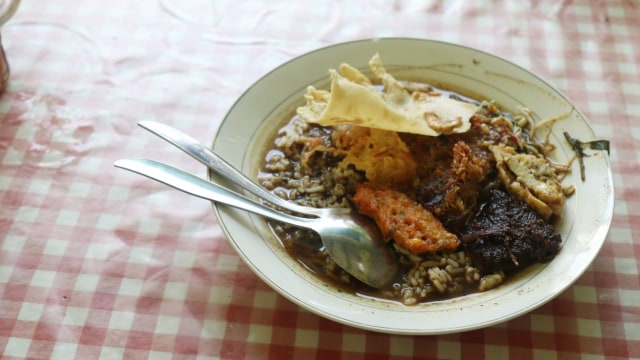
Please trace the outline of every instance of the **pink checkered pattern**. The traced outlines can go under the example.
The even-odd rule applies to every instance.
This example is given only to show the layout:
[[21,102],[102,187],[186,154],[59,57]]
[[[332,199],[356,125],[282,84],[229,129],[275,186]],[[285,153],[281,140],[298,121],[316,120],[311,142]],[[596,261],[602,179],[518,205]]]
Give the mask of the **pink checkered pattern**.
[[[17,14],[2,29],[2,39],[12,70],[11,84],[0,100],[0,358],[5,359],[237,359],[242,358],[301,359],[422,359],[467,358],[507,359],[640,358],[640,42],[640,5],[637,1],[579,2],[548,0],[528,2],[504,1],[351,1],[309,2],[174,1],[24,0]],[[377,334],[344,326],[305,311],[274,292],[252,273],[224,238],[209,204],[113,168],[114,160],[135,156],[156,158],[204,175],[203,167],[135,125],[141,119],[157,120],[180,128],[208,144],[221,120],[236,98],[258,77],[290,58],[324,45],[356,39],[389,36],[419,37],[462,43],[500,55],[536,72],[567,94],[589,118],[598,134],[612,142],[611,160],[616,188],[616,207],[612,229],[600,254],[577,283],[545,306],[501,325],[464,333],[429,337]]]

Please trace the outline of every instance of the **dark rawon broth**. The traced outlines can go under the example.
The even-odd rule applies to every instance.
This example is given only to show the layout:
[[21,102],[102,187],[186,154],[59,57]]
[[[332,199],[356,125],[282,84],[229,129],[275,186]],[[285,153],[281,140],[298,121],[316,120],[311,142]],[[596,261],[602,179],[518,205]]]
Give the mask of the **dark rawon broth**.
[[[489,204],[493,198],[507,196],[503,201],[509,208],[503,209],[507,214],[511,211],[525,212],[521,220],[537,219],[534,212],[520,201],[514,201],[499,181],[495,167],[495,160],[490,159],[492,167],[476,185],[479,194],[475,202],[459,216],[442,216],[441,220],[448,229],[460,237],[462,245],[459,250],[451,253],[414,255],[396,246],[402,270],[402,278],[382,289],[373,289],[354,279],[337,266],[326,254],[319,236],[313,231],[275,222],[268,223],[288,254],[310,271],[341,290],[369,297],[401,302],[407,305],[456,297],[479,291],[484,291],[499,285],[505,278],[535,262],[550,260],[559,250],[560,238],[549,223],[538,219],[536,223],[545,229],[539,236],[553,236],[553,243],[526,245],[517,243],[513,247],[514,254],[531,257],[527,261],[515,264],[503,264],[505,256],[513,258],[513,254],[501,254],[502,258],[494,264],[483,263],[496,253],[512,252],[507,248],[495,243],[501,239],[523,235],[500,226],[490,225],[491,221],[470,225]],[[363,173],[352,168],[342,169],[339,165],[341,158],[326,152],[315,152],[310,159],[302,159],[301,155],[308,151],[310,140],[332,146],[332,129],[306,123],[295,114],[291,114],[287,121],[273,137],[272,146],[265,150],[259,180],[263,186],[282,197],[306,206],[323,207],[337,207],[352,206],[352,198],[358,184],[366,181]],[[432,172],[442,170],[443,163],[438,159],[431,159],[442,151],[449,151],[451,142],[467,142],[480,157],[491,157],[489,152],[479,150],[488,142],[504,142],[514,135],[508,128],[518,126],[511,114],[501,112],[494,104],[483,102],[472,130],[465,134],[430,137],[401,133],[401,137],[414,155],[420,158],[416,185],[405,191],[413,198],[418,198],[439,186],[426,184],[434,181]],[[461,94],[432,88],[445,96],[481,104]],[[518,137],[532,146],[537,146],[529,137],[524,123]],[[424,203],[437,202],[436,196],[431,195]],[[481,231],[474,231],[473,226],[482,227]],[[415,83],[409,86],[426,86]],[[507,226],[517,227],[517,222]],[[538,245],[546,248],[536,250]],[[422,152],[431,154],[424,157]]]

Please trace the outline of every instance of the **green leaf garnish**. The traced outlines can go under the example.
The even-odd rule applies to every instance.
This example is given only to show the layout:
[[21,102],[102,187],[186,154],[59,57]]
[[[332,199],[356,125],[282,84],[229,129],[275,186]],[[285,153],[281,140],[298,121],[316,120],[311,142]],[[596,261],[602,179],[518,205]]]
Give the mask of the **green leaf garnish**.
[[607,140],[596,140],[592,141],[584,142],[572,137],[565,131],[563,134],[573,150],[576,154],[579,164],[581,176],[581,180],[584,181],[586,176],[585,175],[585,167],[583,158],[590,156],[584,152],[584,148],[588,147],[593,150],[606,150],[609,155],[610,151],[610,142]]

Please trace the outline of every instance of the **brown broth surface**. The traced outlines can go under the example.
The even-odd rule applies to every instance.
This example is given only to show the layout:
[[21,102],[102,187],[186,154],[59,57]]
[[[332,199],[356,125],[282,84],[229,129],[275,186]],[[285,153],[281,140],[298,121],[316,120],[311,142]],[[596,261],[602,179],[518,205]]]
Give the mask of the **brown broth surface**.
[[[309,271],[342,291],[387,301],[397,301],[409,305],[461,296],[478,291],[480,280],[485,278],[504,280],[504,274],[490,272],[482,273],[462,250],[453,253],[416,255],[397,249],[402,275],[397,281],[382,289],[374,289],[354,279],[337,266],[326,254],[319,236],[313,231],[271,221],[269,226],[289,255]],[[273,146],[265,150],[263,165],[260,170],[259,179],[263,185],[278,195],[303,205],[320,207],[336,205],[336,201],[350,204],[357,184],[366,180],[362,172],[354,170],[347,174],[331,175],[342,159],[318,152],[308,165],[301,162],[300,155],[306,148],[311,138],[330,145],[332,129],[310,124],[298,133],[299,139],[291,141],[287,146],[276,146],[279,134],[274,137]],[[437,138],[432,138],[409,135],[403,137],[419,163],[431,161],[423,152],[432,151],[433,146],[446,146],[452,140],[476,141],[472,135],[463,134],[457,138],[443,135]],[[477,104],[481,103],[458,93],[439,89],[432,89],[446,96]],[[291,115],[285,127],[303,121],[296,115]],[[513,118],[510,114],[500,112],[492,115],[509,121]],[[305,189],[313,188],[324,187],[321,193],[305,194]],[[495,187],[499,185],[494,174],[485,182]],[[439,280],[445,283],[443,292]]]

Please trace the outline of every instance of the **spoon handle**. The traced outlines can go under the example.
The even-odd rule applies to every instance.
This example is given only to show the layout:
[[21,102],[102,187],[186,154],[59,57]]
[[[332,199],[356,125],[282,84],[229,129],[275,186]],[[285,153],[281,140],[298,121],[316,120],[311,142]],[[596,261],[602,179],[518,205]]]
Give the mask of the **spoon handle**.
[[115,166],[147,177],[186,193],[205,199],[230,206],[275,220],[314,230],[312,225],[318,220],[297,217],[287,214],[279,212],[255,201],[229,190],[217,184],[213,183],[180,169],[153,160],[143,159],[124,159],[114,162]]
[[309,207],[304,207],[285,200],[270,192],[239,171],[209,148],[203,145],[195,139],[184,133],[176,129],[164,124],[152,121],[140,121],[138,125],[174,145],[207,166],[217,174],[259,197],[263,200],[267,201],[281,208],[303,215],[318,217],[323,215],[322,209],[317,209]]

